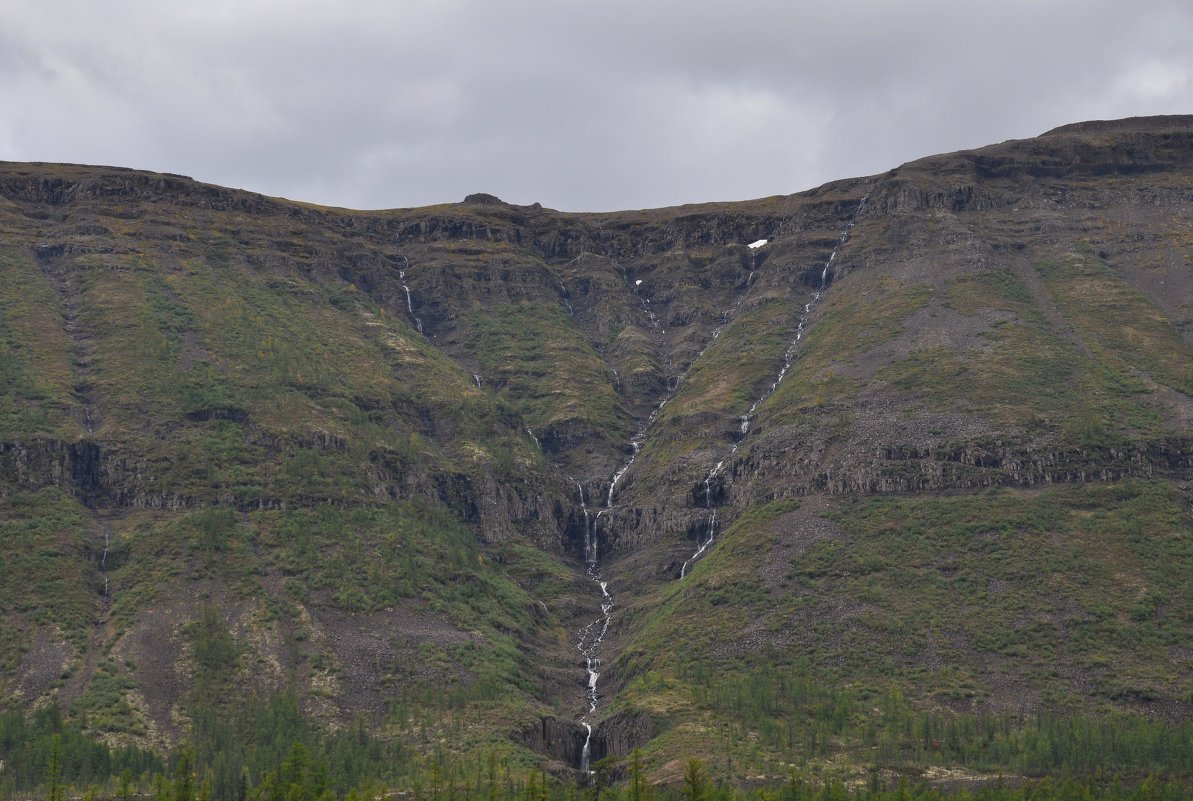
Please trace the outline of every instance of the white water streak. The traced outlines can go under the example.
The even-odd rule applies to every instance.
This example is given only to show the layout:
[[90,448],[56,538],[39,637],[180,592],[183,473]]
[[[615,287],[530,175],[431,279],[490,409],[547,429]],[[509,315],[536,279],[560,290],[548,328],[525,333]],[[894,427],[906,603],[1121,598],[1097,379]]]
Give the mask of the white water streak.
[[767,389],[751,406],[747,413],[741,416],[740,432],[743,436],[747,434],[755,412],[778,388],[791,368],[796,352],[809,321],[811,312],[815,304],[821,298],[827,287],[829,271],[840,249],[847,241],[856,219],[864,207],[869,196],[864,196],[836,242],[835,246],[823,266],[818,287],[811,299],[805,306],[798,322],[795,336],[785,352],[783,365],[776,378]]
[[570,316],[574,317],[575,313],[570,301],[570,296],[562,277],[559,273],[555,273],[560,291],[560,297],[568,311]]
[[[850,232],[868,200],[868,195],[862,198],[852,217],[846,224],[823,266],[818,287],[809,302],[805,304],[797,325],[795,337],[785,351],[783,364],[775,379],[764,393],[754,402],[746,413],[741,416],[739,429],[742,439],[748,434],[755,412],[778,388],[792,367],[797,350],[810,318],[811,311],[827,288],[830,269],[841,248],[848,240]],[[712,483],[723,469],[726,459],[721,459],[705,477],[705,507],[710,510],[706,539],[698,544],[697,549],[681,568],[681,579],[685,577],[689,565],[705,553],[714,540],[716,531],[716,510],[712,502]],[[747,246],[753,249],[767,243],[764,239]],[[738,451],[739,445],[734,443],[728,456]],[[713,335],[714,342],[719,332],[719,328]]]
[[105,598],[109,598],[109,580],[106,566],[111,544],[111,530],[107,524],[102,524],[104,536],[104,546],[100,563],[100,570],[103,581],[103,594]]
[[[614,507],[616,490],[621,480],[631,468],[640,452],[648,432],[667,403],[678,389],[681,380],[668,378],[668,392],[642,424],[630,442],[632,453],[629,459],[613,474],[605,497],[605,506],[592,517],[587,506],[582,485],[575,478],[570,479],[577,488],[585,529],[584,545],[587,577],[598,584],[602,594],[602,617],[590,623],[579,631],[577,649],[584,656],[587,678],[588,712],[578,720],[587,732],[581,757],[581,770],[590,775],[592,726],[590,721],[599,708],[598,682],[600,677],[599,649],[609,629],[614,603],[612,595],[608,592],[608,582],[601,577],[597,549],[597,523],[602,516],[610,515]],[[626,269],[622,267],[623,280],[638,298],[652,329],[660,339],[663,332],[648,300],[639,291],[641,280],[630,283]],[[685,563],[683,570],[713,542],[716,529],[716,515],[714,509],[709,522],[707,539],[694,556]],[[709,342],[697,357],[702,356],[723,331],[721,326],[714,330]],[[711,480],[716,477],[714,471],[706,485],[706,502],[711,503]],[[613,367],[614,380],[620,388],[620,377]],[[747,280],[747,289],[752,282],[754,274],[752,270]],[[716,472],[723,468],[723,461],[717,465]],[[669,359],[667,369],[669,374],[672,365]]]
[[407,256],[400,256],[405,265],[405,269],[399,269],[399,277],[400,283],[405,293],[408,313],[415,325],[417,330],[420,334],[424,333],[422,322],[418,316],[414,313],[412,301],[412,294],[410,289],[405,280],[405,275],[406,271],[409,267],[409,262]]
[[614,603],[612,595],[608,592],[608,582],[601,577],[598,555],[596,521],[609,507],[599,510],[595,518],[591,515],[586,502],[583,487],[577,480],[571,479],[577,488],[581,510],[584,517],[586,577],[598,585],[601,592],[601,616],[580,630],[576,648],[584,658],[587,677],[586,691],[588,710],[578,721],[587,730],[581,756],[581,770],[586,774],[590,774],[592,729],[591,720],[599,708],[598,682],[601,674],[599,652],[610,625]]

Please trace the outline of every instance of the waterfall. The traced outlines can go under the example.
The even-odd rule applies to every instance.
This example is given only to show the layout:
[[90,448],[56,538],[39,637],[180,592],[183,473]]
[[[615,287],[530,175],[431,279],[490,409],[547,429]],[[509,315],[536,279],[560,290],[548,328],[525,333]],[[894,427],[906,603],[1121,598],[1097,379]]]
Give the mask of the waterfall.
[[574,310],[570,302],[570,296],[566,287],[560,274],[556,273],[557,282],[560,290],[560,297],[568,311],[569,315],[570,316],[574,317]]
[[584,551],[586,564],[590,567],[597,563],[597,549],[595,533],[595,524],[586,503],[583,487],[576,479],[569,477],[572,482],[576,487],[579,495],[580,506],[584,522]]
[[[618,265],[622,271],[622,280],[638,300],[638,304],[647,315],[647,319],[650,323],[650,331],[654,332],[656,341],[661,345],[666,332],[659,323],[659,317],[650,306],[650,298],[642,296],[642,278],[637,278],[631,284],[629,274],[622,265]],[[667,375],[667,395],[673,394],[679,386],[679,378],[672,375],[675,370],[675,363],[667,352],[667,364],[663,365],[663,375]]]
[[638,279],[631,284],[625,266],[620,266],[624,283],[628,286],[638,299],[650,323],[651,329],[657,333],[665,334],[665,331],[661,331],[659,321],[652,309],[650,300],[642,295],[640,291],[641,284],[643,283],[642,279]]
[[[712,500],[712,484],[723,468],[726,460],[722,460],[715,465],[705,478],[704,483],[705,490],[704,494],[705,508],[710,510],[706,531],[706,537],[702,542],[698,540],[698,548],[684,563],[681,568],[681,579],[685,577],[688,567],[706,551],[712,544],[715,538],[716,530],[716,509]],[[738,446],[734,445],[731,454],[736,451]]]
[[615,490],[619,482],[635,462],[640,452],[647,433],[674,392],[674,386],[670,391],[645,420],[629,443],[632,449],[632,454],[628,461],[613,474],[607,493],[605,508],[598,514],[603,514],[612,509]]
[[592,732],[591,720],[599,708],[597,685],[600,675],[599,650],[610,626],[614,602],[600,569],[598,548],[597,521],[603,516],[610,516],[614,506],[616,488],[620,481],[634,463],[640,452],[647,433],[670,398],[669,393],[660,402],[639,428],[630,442],[632,453],[630,458],[612,475],[605,499],[605,505],[593,516],[588,509],[582,485],[573,478],[572,482],[577,488],[585,529],[584,546],[587,578],[598,585],[601,593],[601,617],[581,629],[576,648],[584,656],[587,675],[588,712],[578,720],[587,732],[581,757],[581,771],[590,775],[591,742]]
[[418,316],[413,312],[412,295],[411,291],[405,280],[405,275],[406,271],[409,267],[409,262],[406,256],[400,256],[405,265],[405,269],[399,269],[399,280],[405,294],[408,313],[414,323],[417,330],[420,334],[424,333],[422,322]]
[[[586,732],[581,758],[581,771],[590,774],[592,726],[591,722],[599,707],[598,683],[600,676],[599,649],[609,629],[614,602],[600,571],[598,548],[597,523],[602,516],[610,516],[614,508],[615,494],[621,481],[636,461],[649,431],[681,383],[680,378],[668,376],[668,391],[640,426],[629,442],[632,452],[628,460],[613,473],[605,496],[605,506],[592,515],[586,503],[583,487],[575,478],[570,478],[577,490],[585,528],[584,548],[587,578],[597,584],[601,592],[601,617],[580,629],[576,647],[584,658],[587,678],[588,711],[578,720]],[[657,338],[665,334],[647,298],[640,293],[641,279],[630,282],[626,269],[622,266],[623,281],[637,297]],[[712,543],[716,530],[716,512],[712,509],[705,542],[693,559]],[[706,503],[711,509],[711,482],[716,476],[713,472],[706,483]],[[720,336],[723,327],[717,327],[700,355]],[[620,377],[613,367],[614,380],[620,389]],[[672,363],[668,358],[667,371],[671,370]],[[723,460],[715,469],[721,470]]]
[[104,598],[108,598],[110,589],[106,566],[111,544],[111,528],[105,523],[101,523],[104,535],[104,545],[100,563],[100,571],[103,581],[103,594]]
[[783,365],[775,379],[764,393],[757,399],[740,419],[740,432],[743,436],[747,434],[755,412],[777,389],[791,368],[796,352],[809,321],[811,312],[815,304],[821,298],[827,287],[831,266],[841,248],[848,240],[849,234],[855,224],[856,218],[862,212],[869,195],[862,198],[852,218],[846,223],[821,271],[818,287],[809,302],[804,305],[803,311],[798,321],[795,336],[785,352]]
[[482,389],[483,381],[483,376],[478,373],[474,373],[473,376],[474,381],[478,389]]
[[[592,726],[591,721],[599,706],[598,684],[601,665],[599,651],[610,625],[614,601],[608,590],[608,582],[602,578],[600,571],[595,520],[591,515],[586,503],[583,487],[574,477],[572,481],[578,491],[580,506],[584,521],[584,547],[586,567],[585,575],[591,581],[597,584],[601,592],[601,617],[581,629],[576,647],[584,658],[587,676],[586,691],[588,710],[578,721],[587,731],[582,750],[580,768],[583,773],[590,775]],[[609,510],[608,506],[598,512],[597,517]]]
[[[810,318],[811,310],[827,289],[831,267],[840,250],[848,240],[851,232],[868,199],[867,194],[862,199],[837,239],[833,248],[823,265],[818,286],[809,302],[805,304],[797,324],[795,336],[785,351],[783,364],[775,379],[763,393],[740,418],[739,431],[742,439],[748,434],[755,412],[778,388],[792,367],[797,350]],[[714,541],[716,530],[716,511],[711,500],[711,483],[723,469],[726,459],[721,459],[705,477],[705,506],[710,512],[706,538],[698,543],[697,549],[682,566],[680,579],[684,578],[689,565],[701,556]],[[748,245],[752,252],[766,244],[767,240],[763,239]],[[734,444],[728,452],[731,457],[738,449],[740,444]],[[712,336],[715,341],[719,329]]]
[[693,554],[683,565],[681,569],[681,579],[686,577],[686,572],[690,564],[700,557],[712,544],[714,540],[716,531],[716,511],[713,507],[707,526],[707,537],[699,546]]

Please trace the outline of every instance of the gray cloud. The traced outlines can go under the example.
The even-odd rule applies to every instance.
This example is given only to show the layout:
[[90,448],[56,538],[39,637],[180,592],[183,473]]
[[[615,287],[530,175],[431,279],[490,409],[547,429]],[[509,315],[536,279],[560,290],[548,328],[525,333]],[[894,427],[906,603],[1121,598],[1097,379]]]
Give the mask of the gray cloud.
[[570,210],[629,208],[790,193],[836,178],[878,172],[920,156],[1028,135],[1081,119],[1193,111],[1193,7],[1183,0],[1044,0],[956,3],[931,0],[783,0],[605,2],[444,0],[305,2],[208,0],[204,2],[8,0],[0,43],[0,159],[114,164],[189,174],[202,180],[315,202],[364,208],[407,206],[455,200],[474,190]]

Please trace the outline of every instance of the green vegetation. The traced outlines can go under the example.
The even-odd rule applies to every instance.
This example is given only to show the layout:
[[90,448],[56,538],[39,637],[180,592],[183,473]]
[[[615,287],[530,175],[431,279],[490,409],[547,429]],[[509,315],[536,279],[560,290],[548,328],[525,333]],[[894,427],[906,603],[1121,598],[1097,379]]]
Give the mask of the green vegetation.
[[1046,262],[1039,265],[1039,273],[1065,317],[1071,321],[1079,336],[1097,359],[1126,382],[1139,373],[1144,373],[1157,383],[1193,396],[1193,346],[1183,338],[1173,321],[1141,292],[1092,254],[1074,254],[1062,262]]
[[857,390],[858,381],[841,374],[841,370],[862,354],[895,338],[904,332],[907,319],[930,302],[933,290],[925,284],[905,284],[874,273],[857,276],[849,293],[828,293],[817,310],[817,320],[808,329],[791,370],[783,383],[761,411],[765,413],[760,425],[778,425],[789,424],[830,404],[839,404]]
[[125,772],[138,776],[161,771],[163,764],[160,757],[147,751],[128,747],[113,749],[84,734],[78,727],[64,721],[56,706],[37,711],[28,717],[18,711],[0,712],[0,757],[6,769],[0,774],[0,794],[7,798],[19,791],[28,791],[47,783],[52,790],[57,785],[80,788],[108,780]]
[[1074,377],[1089,375],[1088,366],[1081,364],[1081,355],[1075,346],[1051,328],[1042,310],[1036,307],[1023,281],[1007,269],[956,278],[947,290],[946,306],[964,315],[993,318],[967,351],[955,351],[936,344],[911,353],[906,359],[879,370],[878,376],[902,389],[915,392],[931,404],[946,408],[986,414],[1003,424],[1036,425],[1043,421],[1053,425],[1066,417],[1079,398],[1088,396],[1090,388],[1077,385]]
[[[748,772],[767,771],[782,763],[822,765],[872,762],[904,767],[939,765],[1040,774],[1056,770],[1082,772],[1101,764],[1128,772],[1177,771],[1193,756],[1188,726],[1172,727],[1115,709],[1152,702],[1163,692],[1193,698],[1193,684],[1180,664],[1179,645],[1193,637],[1186,611],[1193,603],[1186,577],[1193,566],[1193,546],[1183,494],[1165,482],[1126,481],[1118,484],[1062,486],[1027,493],[1007,491],[945,496],[845,498],[815,516],[791,500],[757,507],[736,521],[683,581],[663,586],[646,606],[651,610],[620,661],[635,678],[615,702],[619,710],[665,717],[666,732],[645,749],[660,759],[686,751],[710,758],[719,753]],[[1024,698],[1031,698],[1038,715],[1023,714]]]
[[666,471],[672,468],[684,457],[702,448],[723,446],[725,429],[735,429],[739,418],[774,378],[794,331],[794,323],[798,321],[798,305],[787,302],[773,301],[760,304],[736,318],[688,371],[672,400],[664,407],[644,447],[640,479],[656,492],[666,490],[659,486],[665,479]]
[[96,574],[86,557],[95,540],[89,541],[88,516],[80,504],[59,489],[47,489],[36,492],[11,492],[0,507],[0,539],[4,544],[4,557],[0,562],[0,613],[7,622],[0,640],[4,668],[11,670],[23,644],[6,642],[12,633],[14,640],[21,626],[15,624],[18,619],[30,625],[52,628],[74,643],[81,643],[91,622],[95,607]]
[[[168,766],[143,753],[114,751],[79,738],[71,729],[45,715],[37,725],[45,733],[2,786],[7,798],[15,790],[42,788],[48,801],[60,801],[81,787],[86,797],[128,799],[142,794],[169,801],[336,801],[362,801],[395,792],[433,801],[475,797],[492,801],[571,801],[604,797],[614,801],[909,801],[921,799],[968,801],[1180,801],[1188,788],[1181,782],[1147,777],[1047,778],[1035,781],[977,775],[949,790],[893,772],[876,770],[862,777],[818,776],[793,768],[785,775],[741,788],[716,764],[693,758],[685,762],[681,781],[660,785],[643,781],[639,752],[621,760],[610,758],[598,763],[592,781],[581,784],[519,765],[492,752],[462,762],[441,756],[418,760],[371,740],[361,728],[344,735],[318,736],[305,729],[294,708],[283,701],[260,715],[240,772],[231,774],[205,760],[199,751],[185,750]],[[0,754],[12,758],[11,735],[25,733],[23,721],[0,719]],[[624,770],[626,782],[613,781]],[[952,734],[942,731],[942,746]],[[1087,744],[1103,744],[1096,737]]]
[[949,288],[947,306],[967,316],[982,315],[991,322],[968,352],[953,351],[937,344],[912,353],[908,358],[882,369],[877,375],[899,388],[913,392],[938,409],[983,413],[1000,423],[1060,434],[1066,440],[1088,448],[1173,431],[1151,396],[1157,384],[1188,392],[1193,385],[1189,365],[1193,350],[1181,337],[1173,322],[1133,287],[1092,257],[1071,256],[1066,262],[1042,262],[1037,270],[1063,321],[1053,321],[1035,303],[1022,280],[1007,269],[956,278]]
[[[967,157],[785,198],[657,211],[575,216],[487,202],[362,214],[275,201],[162,176],[76,167],[0,166],[0,681],[0,797],[192,801],[468,801],[916,799],[1178,798],[1192,779],[1192,536],[1187,445],[1193,388],[1190,304],[1157,293],[1186,287],[1188,228],[1165,204],[1189,183],[1167,138],[1160,149],[1175,160],[1137,184],[1133,172],[1073,179],[1073,204],[1003,203],[1032,169],[1000,171],[994,188]],[[606,757],[583,784],[557,755],[574,758],[585,687],[574,641],[601,601],[571,554],[582,518],[572,478],[584,485],[590,522],[633,433],[665,396],[609,513],[600,518],[602,568],[618,599],[603,652],[597,752],[641,746],[630,758]],[[737,443],[740,416],[773,384],[810,293],[806,285],[864,191],[875,199],[836,258],[842,272],[814,309],[783,384],[757,408],[748,436]],[[699,481],[723,457],[716,541],[680,582],[672,579],[709,518]],[[1158,199],[1113,211],[1120,188]],[[763,252],[743,244],[778,231]]]
[[0,300],[0,430],[7,432],[28,432],[34,435],[69,437],[79,433],[81,427],[70,417],[73,352],[58,311],[59,303],[53,283],[43,275],[31,257],[8,250],[0,250],[0,281],[6,289]]
[[493,308],[478,309],[469,316],[471,335],[469,345],[485,382],[492,386],[537,431],[568,425],[594,430],[605,439],[620,441],[628,438],[633,425],[614,392],[612,372],[587,342],[558,302],[550,303],[520,302]]

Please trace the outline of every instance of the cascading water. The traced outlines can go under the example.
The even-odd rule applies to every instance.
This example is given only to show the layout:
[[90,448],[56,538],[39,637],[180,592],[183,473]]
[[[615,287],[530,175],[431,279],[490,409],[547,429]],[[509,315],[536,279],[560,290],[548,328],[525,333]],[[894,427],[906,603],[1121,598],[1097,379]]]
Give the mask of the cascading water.
[[[661,329],[660,322],[653,310],[649,298],[642,295],[641,288],[644,279],[637,279],[631,283],[628,277],[628,273],[625,267],[621,266],[623,281],[638,299],[640,304],[646,315],[651,328],[660,344],[666,332]],[[664,370],[667,377],[667,385],[669,394],[674,392],[678,385],[678,378],[672,375],[674,365],[669,354]]]
[[586,504],[583,487],[578,481],[572,479],[578,491],[585,531],[584,546],[587,578],[599,586],[601,593],[601,617],[581,629],[576,647],[584,658],[587,675],[586,692],[589,710],[578,720],[587,732],[582,751],[580,769],[586,774],[590,774],[592,727],[591,720],[600,705],[597,688],[600,672],[599,649],[608,631],[614,602],[608,590],[608,584],[601,576],[598,558],[598,548],[595,521]]
[[630,442],[632,453],[628,461],[613,474],[607,493],[605,508],[598,512],[598,517],[608,512],[612,508],[615,489],[620,481],[635,462],[640,452],[647,433],[674,392],[675,387],[671,387],[669,394],[659,403],[640,427]]
[[[711,546],[715,538],[716,530],[716,509],[712,501],[712,483],[723,468],[726,460],[721,460],[706,477],[704,483],[705,491],[704,495],[706,508],[710,510],[710,514],[706,530],[706,537],[703,542],[698,542],[698,548],[689,559],[685,561],[681,568],[681,579],[685,577],[687,569],[697,559]],[[738,448],[734,445],[733,452]]]
[[747,245],[750,252],[750,271],[747,277],[746,285],[747,290],[752,283],[756,269],[756,257],[759,249],[767,245],[769,240],[763,238]]
[[562,276],[556,273],[557,280],[560,291],[560,298],[567,309],[570,316],[574,317],[575,313],[570,301],[570,296],[566,287],[563,281]]
[[586,564],[591,565],[596,561],[596,550],[595,539],[591,517],[586,502],[583,487],[576,479],[569,477],[572,482],[577,488],[581,510],[584,522],[585,537],[584,542],[584,551]]
[[415,325],[417,330],[420,334],[424,334],[422,322],[419,317],[415,315],[413,310],[411,290],[405,280],[405,273],[409,266],[409,262],[406,256],[400,256],[406,267],[399,270],[399,276],[400,284],[404,290],[408,309],[408,313]]
[[474,381],[478,389],[483,389],[483,376],[478,373],[474,373],[473,376]]
[[[867,194],[861,200],[853,215],[845,225],[821,271],[818,287],[804,307],[798,322],[795,336],[785,352],[783,365],[774,381],[740,418],[739,430],[742,439],[748,434],[755,412],[778,388],[792,367],[797,349],[809,320],[812,309],[827,288],[830,269],[842,246],[848,241],[849,235],[868,198]],[[685,577],[689,565],[701,556],[713,542],[716,531],[716,510],[712,503],[711,491],[712,483],[722,470],[728,458],[738,450],[740,444],[733,444],[728,456],[717,463],[705,477],[705,507],[710,510],[706,539],[698,544],[697,549],[681,568],[681,579]],[[759,240],[748,246],[752,251],[766,244],[766,240]],[[719,330],[713,334],[714,341]]]
[[[649,431],[661,412],[678,388],[681,380],[668,378],[668,391],[630,440],[632,451],[630,458],[612,475],[605,499],[605,505],[593,515],[587,506],[583,487],[575,478],[570,479],[577,488],[585,530],[584,547],[587,577],[598,585],[601,592],[601,617],[580,629],[576,648],[586,660],[588,711],[578,720],[587,732],[581,755],[581,771],[590,773],[592,726],[591,721],[599,706],[598,683],[600,676],[599,649],[609,629],[614,602],[600,571],[598,548],[597,524],[601,517],[611,515],[618,485],[637,459]],[[664,333],[648,299],[640,293],[641,279],[630,282],[626,269],[622,268],[624,282],[638,298],[652,330],[658,336]],[[705,548],[712,543],[716,525],[714,508],[709,524]],[[714,472],[706,485],[706,502],[711,506],[711,480],[716,477]],[[722,329],[718,327],[700,355],[720,336]],[[620,377],[613,367],[614,380],[620,387]],[[670,373],[671,363],[669,359],[667,369]]]
[[103,582],[103,594],[104,598],[109,598],[109,580],[106,566],[111,544],[111,530],[105,522],[102,526],[104,535],[104,545],[100,562],[100,571]]
[[605,506],[592,515],[586,503],[583,487],[576,479],[571,479],[577,488],[585,529],[584,548],[587,578],[597,584],[601,592],[601,617],[580,629],[577,650],[584,656],[587,675],[588,712],[578,720],[587,732],[581,758],[581,770],[589,774],[592,730],[590,721],[600,704],[596,686],[600,676],[599,649],[609,629],[614,602],[600,569],[598,547],[597,522],[601,517],[610,515],[614,507],[615,491],[620,481],[636,460],[648,431],[669,399],[669,394],[656,407],[630,441],[633,452],[627,462],[613,474],[605,499]]
[[[583,487],[577,480],[571,479],[577,488],[585,529],[584,547],[587,578],[597,584],[601,593],[601,617],[579,630],[577,649],[584,657],[587,677],[588,712],[578,720],[587,732],[581,755],[581,771],[590,774],[592,727],[592,719],[599,706],[598,683],[600,676],[599,649],[609,629],[614,602],[600,569],[598,547],[597,524],[601,517],[611,515],[614,505],[615,493],[619,483],[634,463],[640,452],[647,433],[670,398],[678,383],[668,380],[669,391],[642,424],[630,442],[632,453],[629,459],[612,475],[605,499],[605,505],[593,515],[587,506]],[[624,282],[638,298],[652,330],[661,339],[662,333],[657,316],[651,308],[649,300],[643,297],[639,289],[642,280],[631,283],[624,268],[622,268]],[[616,382],[620,387],[620,378],[614,368],[613,374]]]
[[[631,440],[632,455],[626,463],[613,474],[607,493],[606,506],[598,515],[603,514],[612,508],[614,493],[618,483],[634,463],[640,451],[648,430],[677,388],[679,382],[668,377],[668,393],[645,420]],[[642,296],[638,288],[641,284],[641,278],[631,285],[624,267],[622,269],[623,279],[638,298],[647,316],[651,329],[657,333],[661,333],[658,319],[650,307],[650,301]],[[615,379],[620,386],[620,378],[614,368]],[[668,358],[667,369],[670,373],[671,362]]]

